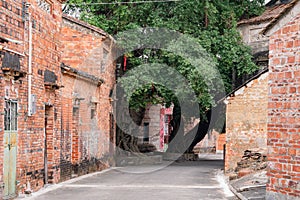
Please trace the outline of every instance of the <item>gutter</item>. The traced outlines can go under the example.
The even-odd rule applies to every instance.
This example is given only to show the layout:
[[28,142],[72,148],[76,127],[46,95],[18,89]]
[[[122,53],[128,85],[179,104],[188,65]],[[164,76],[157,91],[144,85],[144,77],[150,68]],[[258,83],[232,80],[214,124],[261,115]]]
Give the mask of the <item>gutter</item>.
[[237,196],[235,197],[237,197],[241,200],[249,200],[240,193],[238,192],[237,191],[233,186],[231,186],[230,182],[228,185],[230,190]]

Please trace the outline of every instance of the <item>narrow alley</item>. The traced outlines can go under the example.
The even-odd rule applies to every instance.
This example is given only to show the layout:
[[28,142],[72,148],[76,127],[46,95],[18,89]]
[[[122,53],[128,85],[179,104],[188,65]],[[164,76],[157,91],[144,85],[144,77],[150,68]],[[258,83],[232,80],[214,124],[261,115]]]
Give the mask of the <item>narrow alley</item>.
[[0,200],[150,200],[154,199],[173,200],[220,200],[225,199],[300,200],[300,0],[245,0],[241,1],[179,0],[97,0],[93,1],[77,0],[0,0]]

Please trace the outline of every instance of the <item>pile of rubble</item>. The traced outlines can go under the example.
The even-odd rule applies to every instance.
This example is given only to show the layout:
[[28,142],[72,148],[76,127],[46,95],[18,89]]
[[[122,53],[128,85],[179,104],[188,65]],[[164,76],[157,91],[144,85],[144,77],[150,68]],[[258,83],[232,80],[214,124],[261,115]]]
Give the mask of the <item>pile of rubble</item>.
[[233,193],[241,199],[250,199],[265,200],[266,190],[266,185],[268,181],[267,174],[267,172],[263,170],[264,171],[259,171],[252,174],[247,175],[235,180],[231,181],[230,182],[229,187]]
[[231,178],[235,178],[242,177],[249,174],[254,173],[254,172],[263,170],[267,168],[267,161],[266,150],[264,149],[250,149],[252,150],[248,150],[244,151],[244,154],[241,160],[237,163],[237,167],[235,168],[235,172],[233,177]]

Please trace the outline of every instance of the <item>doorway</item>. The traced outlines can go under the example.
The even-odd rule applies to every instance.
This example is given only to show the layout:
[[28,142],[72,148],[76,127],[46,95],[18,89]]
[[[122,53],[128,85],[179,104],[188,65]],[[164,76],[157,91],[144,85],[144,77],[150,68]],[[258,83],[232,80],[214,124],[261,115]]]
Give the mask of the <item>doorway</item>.
[[2,199],[8,199],[12,198],[16,196],[16,172],[17,150],[17,137],[18,125],[17,114],[18,108],[17,101],[9,100],[5,100],[4,117],[4,176],[3,174],[4,182],[4,198]]
[[48,136],[52,135],[52,129],[53,125],[52,123],[53,118],[51,116],[52,106],[46,105],[45,108],[44,129],[44,184],[48,184],[49,183],[48,176],[49,168],[48,170],[48,166],[49,158],[48,160],[49,149],[49,145],[48,145],[50,137]]

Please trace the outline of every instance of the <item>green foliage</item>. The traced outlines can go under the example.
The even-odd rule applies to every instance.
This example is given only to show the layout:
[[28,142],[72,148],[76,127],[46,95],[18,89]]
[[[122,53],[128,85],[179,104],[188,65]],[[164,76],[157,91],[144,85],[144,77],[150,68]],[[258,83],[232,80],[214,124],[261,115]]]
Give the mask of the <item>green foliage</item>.
[[[227,93],[232,89],[232,73],[235,71],[238,77],[251,73],[257,70],[257,66],[252,62],[251,50],[243,44],[240,36],[237,30],[237,21],[242,18],[245,18],[260,14],[263,10],[262,5],[264,0],[186,0],[175,2],[162,3],[122,4],[101,5],[88,3],[106,2],[110,3],[110,0],[68,0],[71,10],[73,5],[78,4],[74,7],[80,8],[81,12],[81,19],[101,28],[110,34],[114,35],[126,30],[142,27],[161,27],[187,34],[196,39],[197,41],[210,55],[221,74]],[[208,71],[204,77],[193,67],[204,62],[201,60],[186,60],[183,55],[174,54],[172,51],[157,49],[151,49],[141,46],[140,49],[133,52],[128,52],[128,69],[133,68],[143,63],[139,56],[146,55],[149,57],[147,62],[152,63],[163,63],[175,69],[188,80],[188,84],[194,91],[196,95],[196,99],[191,100],[198,102],[202,113],[215,103],[214,100],[219,95],[210,90],[218,90],[215,86],[209,85],[205,78],[207,76],[213,80]],[[124,85],[130,85],[136,88],[131,97],[130,105],[133,107],[143,107],[148,103],[165,103],[176,102],[176,92],[167,89],[161,84],[149,81],[148,83],[142,84],[138,81],[136,76],[128,77],[123,80]],[[159,95],[149,97],[148,92],[154,83]],[[184,51],[189,51],[194,49],[184,49]],[[125,0],[117,0],[114,2],[120,2]],[[144,77],[141,73],[138,78]],[[127,0],[132,2],[136,0]],[[133,88],[126,88],[129,90]]]

